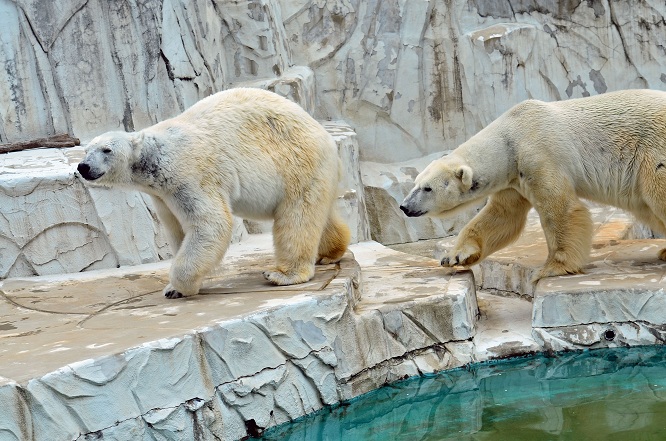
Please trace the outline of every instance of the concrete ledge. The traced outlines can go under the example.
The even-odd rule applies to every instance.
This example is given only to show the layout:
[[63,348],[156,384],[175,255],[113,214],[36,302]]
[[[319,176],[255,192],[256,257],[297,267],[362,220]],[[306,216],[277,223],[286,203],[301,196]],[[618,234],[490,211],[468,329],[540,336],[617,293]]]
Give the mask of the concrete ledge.
[[[476,304],[471,273],[443,276],[437,262],[387,250],[375,242],[356,245],[361,265],[349,254],[337,265],[319,266],[314,281],[293,287],[273,287],[263,280],[260,272],[273,260],[269,236],[255,235],[233,246],[217,273],[207,280],[200,296],[170,301],[160,295],[167,278],[168,262],[78,274],[9,279],[1,282],[0,351],[0,397],[14,409],[0,415],[0,425],[19,440],[87,439],[92,436],[116,439],[160,438],[175,439],[237,439],[317,410],[325,405],[353,397],[403,377],[459,366],[470,360],[455,348],[470,343],[476,326]],[[366,273],[361,283],[361,267],[368,264]],[[371,265],[362,255],[374,256]],[[367,299],[360,297],[363,289],[368,291]]]
[[658,252],[666,246],[666,240],[650,240],[616,241],[594,251],[587,274],[544,279],[537,285],[533,306],[533,319],[534,337],[546,349],[556,350],[589,347],[590,348],[653,344],[663,344],[666,340],[666,295],[663,290],[666,277],[666,263],[657,258]]
[[[478,288],[502,294],[517,295],[530,297],[534,295],[535,285],[529,281],[546,260],[548,253],[545,237],[538,216],[535,211],[531,209],[525,229],[518,240],[509,246],[494,253],[477,265],[472,267]],[[618,208],[589,204],[594,225],[593,234],[593,248],[597,249],[615,241],[627,238],[635,232],[633,217]],[[453,248],[458,236],[453,236],[438,242],[433,253],[439,260],[444,251]]]

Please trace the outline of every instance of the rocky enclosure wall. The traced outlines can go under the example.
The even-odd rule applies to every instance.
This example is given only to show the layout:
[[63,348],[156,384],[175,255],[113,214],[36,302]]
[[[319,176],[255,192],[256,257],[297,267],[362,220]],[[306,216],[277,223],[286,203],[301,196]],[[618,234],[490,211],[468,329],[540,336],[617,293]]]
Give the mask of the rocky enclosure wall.
[[15,141],[65,131],[86,140],[108,129],[137,130],[174,115],[206,95],[242,82],[278,76],[292,65],[310,66],[317,76],[316,117],[345,120],[357,129],[362,159],[383,163],[407,160],[457,146],[513,104],[527,98],[554,100],[593,95],[616,89],[644,87],[666,89],[666,5],[663,1],[599,0],[454,0],[442,2],[431,0],[261,0],[239,1],[205,0],[134,0],[108,2],[104,0],[0,0],[0,55],[4,69],[0,69],[0,142]]

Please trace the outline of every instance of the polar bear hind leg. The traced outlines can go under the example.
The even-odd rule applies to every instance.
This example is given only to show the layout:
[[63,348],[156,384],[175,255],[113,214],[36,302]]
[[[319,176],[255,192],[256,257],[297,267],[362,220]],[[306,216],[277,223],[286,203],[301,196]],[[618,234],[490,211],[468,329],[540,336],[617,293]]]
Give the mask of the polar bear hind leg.
[[533,284],[545,277],[582,273],[590,253],[593,226],[589,210],[577,197],[573,188],[566,185],[555,186],[542,185],[539,190],[540,194],[534,199],[535,208],[539,215],[548,246],[548,256],[544,265],[532,279]]
[[285,202],[278,208],[274,219],[273,230],[273,237],[276,261],[276,267],[262,274],[267,280],[276,285],[290,285],[308,282],[314,275],[319,242],[327,220],[327,211],[321,210],[320,201],[310,195],[304,197],[298,202]]
[[[666,170],[663,166],[656,165],[654,169],[650,170],[643,169],[641,172],[641,188],[646,208],[642,210],[637,210],[633,212],[637,219],[645,224],[654,231],[666,237],[666,181],[666,171],[662,174],[661,172]],[[666,261],[666,249],[661,249],[658,255],[659,259]]]
[[336,263],[340,261],[347,249],[351,235],[348,227],[339,215],[334,205],[331,208],[328,219],[319,244],[317,263],[322,265]]
[[[666,228],[665,224],[656,214],[651,211],[643,211],[641,212],[635,212],[633,213],[637,220],[650,228],[652,231],[662,235],[662,236],[666,236]],[[658,255],[658,259],[666,261],[666,249],[661,249]]]

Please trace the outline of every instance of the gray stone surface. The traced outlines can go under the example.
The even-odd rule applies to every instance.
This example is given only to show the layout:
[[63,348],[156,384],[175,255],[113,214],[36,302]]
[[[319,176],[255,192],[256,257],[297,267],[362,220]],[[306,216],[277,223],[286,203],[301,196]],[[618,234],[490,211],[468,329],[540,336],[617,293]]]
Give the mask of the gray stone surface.
[[275,287],[266,283],[260,272],[272,261],[270,236],[254,235],[233,246],[221,266],[205,283],[201,295],[179,300],[166,300],[160,292],[168,277],[168,262],[76,274],[7,279],[1,282],[0,335],[0,398],[12,404],[11,411],[0,413],[0,425],[10,439],[135,439],[139,438],[190,439],[219,437],[232,440],[245,436],[253,425],[262,428],[288,421],[332,403],[353,397],[400,378],[467,364],[477,323],[476,293],[470,272],[448,277],[434,260],[398,253],[371,241],[353,246],[358,262],[349,253],[339,265],[320,266],[313,281],[292,287]]
[[468,0],[441,2],[422,0],[410,1],[350,0],[309,1],[281,0],[281,6],[294,63],[311,65],[316,72],[322,116],[349,121],[358,129],[363,161],[399,162],[456,147],[514,104],[528,98],[555,100],[592,95],[618,89],[642,87],[664,89],[666,80],[661,47],[666,44],[663,18],[666,14],[666,5],[660,2],[600,1],[581,2]]
[[630,240],[614,242],[596,250],[586,275],[548,278],[539,282],[534,297],[532,325],[534,329],[534,336],[544,348],[556,350],[586,347],[593,348],[631,345],[662,344],[666,341],[666,295],[663,288],[666,271],[666,265],[657,258],[658,252],[666,246],[666,240]]
[[180,112],[202,98],[237,82],[274,77],[292,65],[279,5],[272,0],[223,4],[165,0],[131,3],[113,3],[76,0],[46,4],[35,0],[3,1],[0,7],[3,22],[1,51],[7,67],[1,74],[0,102],[5,103],[1,114],[0,139],[12,141],[33,138],[50,133],[68,132],[87,140],[107,130],[131,130],[143,128]]
[[362,160],[393,163],[456,147],[514,104],[527,98],[554,100],[585,96],[630,87],[666,88],[662,47],[666,45],[664,26],[666,6],[660,2],[600,1],[559,3],[550,1],[514,2],[487,0],[437,2],[433,0],[396,1],[322,0],[269,0],[201,3],[193,0],[120,3],[78,0],[45,3],[35,0],[5,1],[1,3],[0,51],[6,67],[0,73],[0,141],[25,139],[65,131],[86,140],[103,131],[139,129],[176,114],[206,95],[233,85],[278,77],[294,65],[307,66],[315,72],[317,87],[315,97],[318,118],[349,121],[358,131]]
[[81,271],[121,265],[134,265],[166,258],[171,255],[165,237],[156,221],[150,200],[139,193],[87,188],[74,175],[75,165],[83,156],[81,148],[66,149],[44,149],[11,153],[0,155],[0,241],[0,278],[39,274],[50,274]]
[[477,291],[477,296],[480,314],[477,330],[473,340],[473,348],[471,352],[473,361],[484,361],[492,359],[520,356],[542,351],[543,347],[535,341],[532,332],[532,317],[533,306],[531,302],[523,298],[503,297],[491,294],[486,291]]

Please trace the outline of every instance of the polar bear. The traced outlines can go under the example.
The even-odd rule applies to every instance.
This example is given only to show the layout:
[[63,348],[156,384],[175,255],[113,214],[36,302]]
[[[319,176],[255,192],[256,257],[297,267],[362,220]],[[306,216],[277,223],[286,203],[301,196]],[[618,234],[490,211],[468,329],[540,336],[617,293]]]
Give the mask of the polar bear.
[[[407,216],[440,216],[452,214],[488,198],[487,204],[461,231],[454,247],[445,254],[441,262],[443,266],[471,265],[513,242],[523,229],[529,209],[535,207],[547,240],[548,256],[544,265],[533,278],[535,282],[544,277],[581,273],[589,255],[592,233],[592,223],[589,211],[579,197],[625,209],[657,232],[666,235],[666,92],[651,90],[625,90],[591,97],[555,102],[528,100],[516,105],[448,155],[432,162],[416,177],[414,186],[400,206]],[[666,248],[659,253],[660,260],[666,260]]]
[[109,132],[95,138],[87,145],[85,157],[78,165],[77,170],[85,180],[98,185],[123,187],[143,191],[151,196],[159,217],[166,229],[175,254],[170,271],[170,284],[163,290],[167,299],[198,294],[204,276],[218,264],[229,246],[232,229],[232,213],[244,218],[273,219],[273,238],[276,257],[276,267],[264,273],[264,277],[275,285],[288,285],[306,282],[314,276],[314,262],[325,264],[340,261],[347,248],[351,233],[335,209],[340,168],[336,145],[330,134],[298,105],[272,92],[249,88],[237,88],[220,92],[203,99],[179,115],[134,133]]

